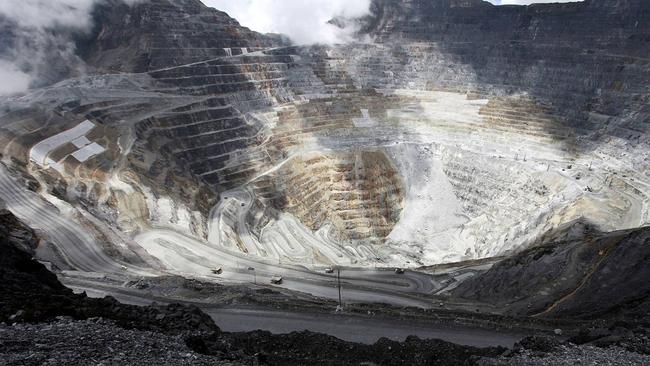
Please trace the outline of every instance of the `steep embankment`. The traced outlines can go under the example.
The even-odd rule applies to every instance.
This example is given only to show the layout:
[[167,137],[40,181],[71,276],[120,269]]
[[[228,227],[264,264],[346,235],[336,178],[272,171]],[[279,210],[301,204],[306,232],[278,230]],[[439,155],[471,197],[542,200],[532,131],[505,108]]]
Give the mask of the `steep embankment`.
[[0,214],[0,280],[0,322],[37,322],[51,320],[58,316],[69,316],[79,320],[95,317],[104,317],[113,320],[122,327],[173,333],[190,330],[218,331],[212,320],[198,309],[179,305],[140,307],[120,304],[114,299],[108,297],[103,299],[91,299],[82,294],[75,294],[59,282],[56,276],[32,258],[39,239],[31,229],[27,227],[8,211],[2,210]]
[[535,247],[500,262],[485,273],[462,283],[453,293],[458,296],[498,304],[506,308],[508,312],[543,317],[591,319],[599,318],[632,319],[636,322],[648,322],[650,318],[650,285],[647,280],[650,274],[647,264],[650,257],[650,227],[606,234],[586,231],[585,238],[551,243]]
[[500,348],[480,348],[461,346],[438,340],[421,340],[414,337],[402,343],[383,339],[374,345],[364,345],[347,342],[325,335],[307,332],[294,333],[280,336],[265,332],[231,334],[221,333],[210,317],[197,308],[180,305],[154,306],[141,307],[121,304],[112,298],[94,299],[74,294],[57,280],[56,276],[30,257],[38,239],[32,230],[25,226],[9,212],[2,210],[0,214],[0,308],[0,358],[12,364],[20,364],[29,358],[34,362],[47,360],[53,364],[85,364],[89,360],[128,364],[152,362],[167,365],[186,364],[190,365],[217,364],[228,360],[233,365],[305,365],[358,364],[362,362],[401,365],[439,365],[474,364],[477,357],[496,357],[506,349]]
[[328,336],[305,331],[283,335],[274,335],[261,331],[235,334],[221,333],[211,320],[197,309],[178,305],[141,307],[124,305],[112,299],[89,299],[82,295],[74,295],[57,281],[55,276],[31,258],[30,251],[38,240],[32,231],[5,210],[0,215],[0,277],[3,285],[0,289],[0,358],[9,364],[40,363],[63,365],[98,363],[181,365],[313,365],[355,365],[367,363],[393,365],[450,365],[563,364],[571,364],[578,358],[587,363],[628,364],[643,364],[648,362],[647,339],[638,328],[636,333],[619,327],[613,331],[603,330],[587,332],[575,341],[590,342],[594,345],[582,346],[542,337],[529,337],[517,344],[514,350],[506,352],[503,348],[478,348],[456,345],[438,340],[424,340],[410,336],[404,343],[382,339],[372,346],[350,343]]

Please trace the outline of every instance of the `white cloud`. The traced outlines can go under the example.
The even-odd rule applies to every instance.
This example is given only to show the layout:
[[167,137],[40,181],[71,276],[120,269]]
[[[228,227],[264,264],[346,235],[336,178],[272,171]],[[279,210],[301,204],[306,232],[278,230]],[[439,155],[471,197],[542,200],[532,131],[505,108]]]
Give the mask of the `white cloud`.
[[52,81],[50,76],[57,72],[51,69],[64,60],[67,67],[73,68],[80,63],[74,54],[74,43],[63,33],[56,35],[47,30],[57,27],[62,27],[76,31],[84,31],[90,29],[91,23],[90,13],[96,0],[0,0],[0,16],[11,21],[12,31],[7,35],[8,46],[0,55],[0,78],[2,82],[0,86],[0,95],[14,94],[24,92],[33,84],[44,84]]
[[87,28],[90,24],[90,19],[89,15],[95,0],[2,0],[0,3],[0,14],[16,21],[19,26],[37,28],[51,27],[59,25],[76,28]]
[[369,13],[370,0],[201,0],[207,5],[226,12],[239,21],[242,25],[263,33],[281,33],[286,35],[298,44],[305,44],[324,43],[328,44],[344,42],[348,41],[352,30],[348,29],[344,30],[326,23],[334,17],[341,16],[353,18],[362,16]]
[[[83,64],[75,54],[75,44],[67,31],[81,32],[90,30],[92,23],[91,12],[94,6],[105,0],[0,0],[0,19],[10,19],[11,33],[1,35],[6,37],[7,47],[0,50],[0,95],[14,94],[26,91],[29,86],[49,84],[68,71],[83,73]],[[53,33],[49,30],[54,28],[65,29],[66,31]],[[129,5],[142,0],[121,0]]]
[[29,87],[31,79],[30,75],[27,74],[18,69],[14,64],[6,61],[0,60],[0,95],[10,95],[25,92]]

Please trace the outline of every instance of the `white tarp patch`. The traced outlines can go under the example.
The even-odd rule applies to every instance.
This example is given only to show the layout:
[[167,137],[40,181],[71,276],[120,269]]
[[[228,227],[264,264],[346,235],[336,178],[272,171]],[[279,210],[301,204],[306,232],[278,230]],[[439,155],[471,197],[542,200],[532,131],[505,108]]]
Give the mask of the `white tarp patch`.
[[86,136],[82,136],[72,141],[72,143],[75,147],[80,148],[90,144],[91,142]]
[[94,128],[95,124],[88,120],[85,121],[71,129],[67,130],[43,140],[31,148],[30,153],[30,159],[39,165],[39,166],[46,167],[48,163],[47,158],[50,152],[63,145],[84,136]]
[[77,160],[82,163],[94,156],[100,154],[105,151],[105,148],[95,142],[90,141],[86,136],[95,126],[93,122],[86,120],[77,126],[50,137],[34,145],[30,151],[30,160],[42,167],[47,168],[52,168],[62,173],[64,172],[64,166],[63,162],[69,155],[61,158],[58,162],[49,157],[52,151],[70,142],[78,149],[70,154]]
[[105,151],[105,148],[98,144],[94,142],[73,153],[72,152],[72,156],[80,162],[84,162],[93,156],[97,155]]

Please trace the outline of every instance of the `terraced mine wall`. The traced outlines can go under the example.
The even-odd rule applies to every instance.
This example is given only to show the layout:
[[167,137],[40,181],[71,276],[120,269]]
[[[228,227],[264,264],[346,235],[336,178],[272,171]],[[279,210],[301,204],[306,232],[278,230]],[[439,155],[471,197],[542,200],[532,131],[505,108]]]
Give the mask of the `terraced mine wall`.
[[[363,25],[358,42],[349,45],[293,47],[277,36],[260,35],[238,25],[236,21],[193,0],[157,0],[130,6],[99,7],[95,13],[97,28],[92,39],[79,41],[80,54],[97,75],[72,79],[9,104],[2,117],[3,157],[39,183],[44,192],[92,213],[102,223],[114,225],[125,235],[168,227],[203,240],[209,245],[221,246],[271,260],[297,263],[413,266],[496,256],[518,251],[579,219],[606,231],[647,225],[649,118],[648,3],[633,0],[497,7],[478,0],[373,1],[371,16],[357,21]],[[89,138],[107,150],[84,162],[69,158],[65,149],[55,158],[65,166],[63,172],[30,165],[28,157],[32,146],[87,119],[96,125]]]
[[95,28],[89,37],[80,37],[78,44],[79,51],[89,64],[104,72],[144,72],[159,68],[189,64],[219,57],[238,55],[273,46],[280,45],[288,41],[280,36],[265,36],[240,26],[238,22],[224,13],[208,7],[197,1],[191,0],[151,0],[136,6],[130,6],[119,0],[110,0],[98,5],[93,12]]
[[[568,125],[578,130],[602,127],[598,120],[590,120],[586,114],[620,115],[626,109],[638,109],[647,102],[645,80],[640,76],[647,68],[649,27],[646,20],[650,10],[647,3],[639,0],[619,1],[589,1],[563,4],[537,4],[525,7],[511,6],[494,6],[482,1],[417,1],[381,0],[373,3],[373,14],[365,30],[379,42],[391,45],[396,62],[377,62],[377,67],[384,67],[397,74],[410,72],[415,77],[395,78],[405,84],[417,80],[430,87],[505,93],[525,92],[535,97],[551,102],[567,116]],[[405,46],[394,49],[397,42]],[[427,63],[417,63],[427,57]]]

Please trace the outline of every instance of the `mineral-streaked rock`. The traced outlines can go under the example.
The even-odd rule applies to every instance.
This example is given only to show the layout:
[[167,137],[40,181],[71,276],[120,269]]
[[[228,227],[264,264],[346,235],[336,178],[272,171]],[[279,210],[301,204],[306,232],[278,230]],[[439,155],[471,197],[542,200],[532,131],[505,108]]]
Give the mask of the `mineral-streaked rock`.
[[605,234],[588,231],[585,239],[563,240],[532,248],[499,263],[480,276],[464,281],[454,292],[457,296],[500,304],[506,312],[516,314],[536,315],[548,317],[605,318],[622,317],[640,319],[646,317],[650,309],[650,286],[646,280],[650,274],[646,263],[650,250],[650,228],[640,229]]
[[[101,220],[127,233],[162,225],[254,255],[288,261],[369,265],[378,261],[399,265],[427,264],[500,255],[521,249],[576,219],[588,221],[604,230],[627,229],[648,223],[648,185],[650,38],[648,2],[634,0],[535,5],[528,7],[496,7],[478,0],[374,0],[371,16],[363,19],[362,38],[373,42],[334,46],[284,47],[281,38],[260,35],[239,26],[234,20],[193,0],[155,0],[133,6],[104,6],[95,10],[96,30],[91,38],[79,42],[80,54],[98,75],[73,79],[7,104],[9,111],[0,118],[5,155],[34,176],[59,198],[80,203]],[[29,148],[42,140],[74,126],[86,119],[98,123],[88,139],[107,148],[107,152],[79,163],[62,146],[58,153],[66,171],[35,171],[28,161]]]

